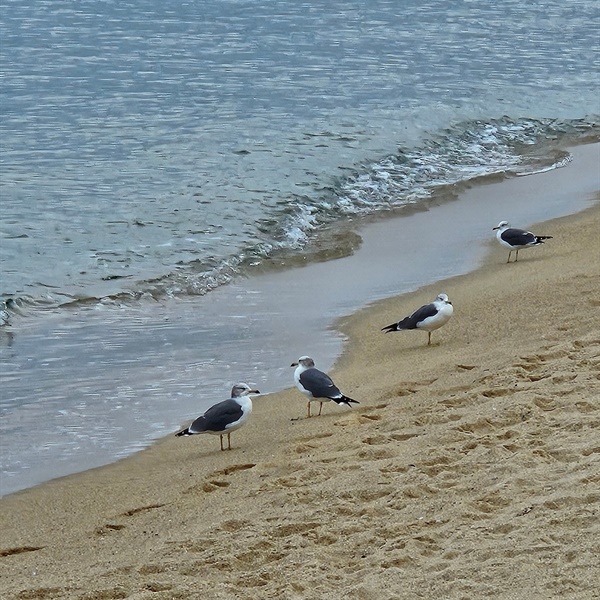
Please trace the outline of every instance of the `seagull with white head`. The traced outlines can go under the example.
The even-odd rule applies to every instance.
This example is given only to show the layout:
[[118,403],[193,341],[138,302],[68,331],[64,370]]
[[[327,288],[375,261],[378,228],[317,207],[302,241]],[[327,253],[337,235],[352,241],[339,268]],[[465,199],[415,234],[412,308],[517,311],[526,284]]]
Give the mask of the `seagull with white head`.
[[410,315],[397,322],[382,328],[386,333],[404,330],[421,329],[428,332],[428,345],[431,345],[431,332],[438,329],[447,323],[453,315],[453,306],[448,297],[445,293],[440,293],[432,303],[422,306]]
[[309,398],[307,406],[308,413],[308,417],[311,418],[311,402],[319,401],[320,405],[318,416],[321,415],[322,407],[324,402],[334,401],[338,404],[344,404],[350,407],[352,403],[360,403],[348,397],[343,394],[327,374],[315,368],[314,360],[308,356],[302,356],[295,362],[290,365],[295,368],[294,375],[294,379],[297,386],[300,391]]
[[496,237],[499,243],[509,249],[509,253],[507,263],[510,262],[512,252],[516,251],[514,263],[518,261],[518,253],[520,249],[531,247],[543,244],[545,240],[552,239],[552,236],[538,236],[529,231],[511,227],[508,221],[502,221],[492,230],[496,232]]
[[203,415],[199,417],[188,427],[176,434],[178,436],[188,436],[206,433],[220,436],[220,443],[221,451],[225,450],[222,436],[227,435],[228,445],[227,449],[231,450],[230,436],[231,432],[240,428],[248,421],[252,411],[252,401],[248,394],[260,394],[258,390],[253,389],[245,383],[238,383],[231,389],[231,398],[211,406]]

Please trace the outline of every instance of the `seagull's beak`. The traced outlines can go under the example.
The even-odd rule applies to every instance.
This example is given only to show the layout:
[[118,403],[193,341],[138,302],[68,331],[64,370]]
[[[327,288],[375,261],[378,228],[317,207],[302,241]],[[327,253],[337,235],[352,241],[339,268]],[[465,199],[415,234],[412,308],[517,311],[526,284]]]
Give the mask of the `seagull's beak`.
[[447,302],[448,305],[452,305],[452,302],[448,301]]
[[290,366],[290,367],[294,367],[298,366],[299,363],[297,362],[293,362]]
[[260,394],[260,391],[256,389],[252,389],[254,390],[249,390],[248,393],[251,394]]
[[493,230],[497,230],[500,228],[497,226],[493,228],[491,229]]

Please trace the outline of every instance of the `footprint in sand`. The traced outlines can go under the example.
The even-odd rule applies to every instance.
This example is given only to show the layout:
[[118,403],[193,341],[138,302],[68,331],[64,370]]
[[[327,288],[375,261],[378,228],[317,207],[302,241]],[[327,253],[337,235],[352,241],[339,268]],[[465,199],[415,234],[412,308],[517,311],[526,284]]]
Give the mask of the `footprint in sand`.
[[159,564],[150,564],[148,565],[144,565],[137,569],[137,572],[142,575],[150,575],[155,574],[162,573],[168,570],[167,566]]
[[22,546],[18,547],[0,549],[0,557],[10,556],[18,554],[37,551],[42,549],[45,547],[29,546]]
[[292,535],[304,534],[310,531],[315,530],[321,527],[323,523],[317,522],[300,522],[296,523],[292,523],[280,525],[272,530],[269,535],[276,538],[294,536]]
[[232,465],[222,469],[214,471],[207,475],[206,481],[191,487],[184,491],[186,494],[202,492],[206,493],[210,493],[220,489],[228,488],[231,484],[231,482],[224,479],[221,477],[230,475],[234,473],[254,468],[256,465],[253,463],[242,464]]
[[[43,587],[28,591],[24,591],[15,597],[20,600],[38,599],[55,599],[66,597],[71,590],[71,588],[55,587]],[[109,598],[123,598],[123,596],[112,596]],[[102,597],[94,595],[93,598],[100,598]]]
[[219,489],[225,488],[229,486],[231,482],[220,480],[211,480],[203,483],[202,488],[203,492],[209,493]]
[[491,388],[493,389],[488,389],[481,392],[481,396],[482,395],[487,398],[495,398],[507,395],[512,393],[516,390],[507,388]]
[[472,502],[471,505],[477,510],[485,514],[490,514],[498,511],[506,507],[511,504],[511,500],[503,496],[498,492],[492,492]]
[[324,433],[316,434],[315,435],[297,439],[298,445],[294,448],[294,452],[298,454],[305,454],[309,453],[313,450],[317,449],[321,445],[317,442],[320,440],[331,437],[333,434],[329,432]]
[[140,507],[129,510],[121,514],[121,516],[132,516],[138,513],[144,512],[163,507],[166,504],[162,503],[163,504],[154,504]]
[[358,425],[381,420],[382,416],[374,413],[373,411],[384,410],[388,405],[387,401],[386,403],[382,403],[372,406],[359,408],[351,412],[346,413],[334,422],[334,426],[342,426],[340,427]]
[[362,439],[362,443],[373,446],[378,445],[389,443],[389,439],[387,436],[379,434],[381,435],[370,436]]
[[251,522],[244,520],[232,519],[224,521],[219,525],[219,529],[228,532],[236,532],[241,530],[247,527]]
[[102,526],[98,527],[94,530],[94,534],[98,536],[103,536],[111,532],[118,531],[125,529],[126,525],[118,524],[107,523]]
[[156,593],[159,592],[165,592],[173,589],[173,585],[167,583],[153,582],[148,582],[143,586],[144,590]]
[[[126,599],[129,595],[123,588],[117,587],[113,588],[105,589],[95,589],[89,591],[87,597],[92,598],[95,600],[109,600]],[[45,598],[46,596],[40,596],[41,598]],[[53,596],[48,596],[50,598]],[[87,596],[83,596],[84,598]]]
[[229,475],[232,473],[245,470],[251,469],[257,465],[253,463],[247,463],[243,464],[233,465],[220,470],[215,471],[212,475]]
[[[102,536],[108,533],[122,530],[126,528],[126,525],[117,523],[107,523],[98,527],[94,531],[95,535]],[[134,515],[163,507],[166,504],[153,504],[134,508],[120,514],[119,517],[130,517]]]

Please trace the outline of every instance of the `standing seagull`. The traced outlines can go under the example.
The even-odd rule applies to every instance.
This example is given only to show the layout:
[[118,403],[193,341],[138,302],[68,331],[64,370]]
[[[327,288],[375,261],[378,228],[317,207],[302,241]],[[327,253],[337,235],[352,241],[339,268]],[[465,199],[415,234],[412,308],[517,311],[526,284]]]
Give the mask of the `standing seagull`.
[[252,402],[248,394],[259,394],[259,390],[253,390],[245,383],[239,383],[233,386],[230,399],[218,403],[212,406],[201,416],[194,420],[190,426],[175,435],[180,436],[188,436],[196,434],[207,433],[220,436],[220,445],[222,452],[225,448],[223,444],[223,436],[227,433],[228,449],[231,450],[230,437],[231,432],[241,427],[249,418],[252,411]]
[[446,294],[440,293],[432,303],[422,306],[409,316],[396,323],[387,326],[381,329],[387,333],[402,330],[422,329],[428,332],[428,345],[431,345],[431,332],[441,327],[449,321],[453,314],[453,307]]
[[516,251],[515,263],[518,259],[518,253],[520,249],[543,244],[545,239],[552,239],[552,236],[536,236],[531,232],[515,228],[511,228],[510,224],[506,221],[502,221],[492,230],[497,232],[496,235],[497,239],[501,244],[509,249],[509,254],[507,262],[510,262],[510,258],[513,251]]
[[320,403],[319,416],[321,415],[322,406],[324,402],[334,401],[339,404],[345,404],[350,407],[352,403],[360,403],[344,395],[327,374],[315,368],[315,364],[313,359],[307,356],[302,356],[295,362],[290,365],[296,368],[294,374],[294,379],[299,390],[309,398],[307,406],[309,419],[311,416],[310,402],[317,401]]

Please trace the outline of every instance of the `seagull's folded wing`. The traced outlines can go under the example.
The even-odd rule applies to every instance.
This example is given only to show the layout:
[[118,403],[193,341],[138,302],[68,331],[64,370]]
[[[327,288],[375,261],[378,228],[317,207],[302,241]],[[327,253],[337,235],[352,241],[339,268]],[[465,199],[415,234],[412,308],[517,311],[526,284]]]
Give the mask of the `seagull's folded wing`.
[[300,376],[300,384],[316,398],[332,398],[341,395],[340,391],[335,385],[330,377],[326,374],[314,368],[310,368],[303,372]]

